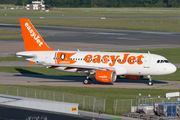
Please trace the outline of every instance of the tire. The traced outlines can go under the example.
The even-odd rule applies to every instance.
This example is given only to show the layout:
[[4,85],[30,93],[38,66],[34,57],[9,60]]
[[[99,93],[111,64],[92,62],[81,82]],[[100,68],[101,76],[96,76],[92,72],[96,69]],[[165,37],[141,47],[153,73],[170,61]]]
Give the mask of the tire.
[[83,84],[89,84],[89,80],[85,79],[83,82]]
[[148,85],[151,86],[153,85],[153,82],[149,82]]
[[89,83],[87,84],[91,84],[92,82],[92,80],[90,78],[88,81]]

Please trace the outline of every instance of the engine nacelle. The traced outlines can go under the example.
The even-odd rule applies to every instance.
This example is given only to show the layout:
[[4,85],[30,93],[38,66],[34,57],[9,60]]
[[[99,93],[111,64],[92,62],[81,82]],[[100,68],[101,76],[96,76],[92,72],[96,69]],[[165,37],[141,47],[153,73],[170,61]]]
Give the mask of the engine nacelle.
[[112,83],[116,81],[117,76],[115,71],[111,70],[108,70],[104,71],[97,71],[95,72],[97,73],[93,74],[93,78],[94,78],[98,81],[106,83]]
[[125,75],[125,78],[135,80],[139,80],[143,79],[143,76],[133,75]]

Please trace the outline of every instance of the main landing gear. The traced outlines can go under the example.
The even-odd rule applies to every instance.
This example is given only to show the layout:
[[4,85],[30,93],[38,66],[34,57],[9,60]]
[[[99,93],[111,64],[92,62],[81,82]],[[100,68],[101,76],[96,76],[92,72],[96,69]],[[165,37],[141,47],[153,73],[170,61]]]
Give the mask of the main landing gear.
[[149,82],[148,85],[151,86],[153,85],[152,78],[152,76],[150,75],[146,76],[149,78]]
[[92,81],[89,77],[88,75],[87,77],[83,82],[83,84],[91,84],[92,82]]

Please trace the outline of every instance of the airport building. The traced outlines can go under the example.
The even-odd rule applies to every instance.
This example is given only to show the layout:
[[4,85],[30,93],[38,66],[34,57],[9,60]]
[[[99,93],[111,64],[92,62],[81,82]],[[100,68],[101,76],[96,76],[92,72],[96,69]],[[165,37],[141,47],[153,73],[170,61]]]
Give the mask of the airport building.
[[26,8],[28,9],[26,10],[47,10],[48,9],[48,5],[45,5],[43,0],[39,1],[32,1],[32,4],[27,4]]

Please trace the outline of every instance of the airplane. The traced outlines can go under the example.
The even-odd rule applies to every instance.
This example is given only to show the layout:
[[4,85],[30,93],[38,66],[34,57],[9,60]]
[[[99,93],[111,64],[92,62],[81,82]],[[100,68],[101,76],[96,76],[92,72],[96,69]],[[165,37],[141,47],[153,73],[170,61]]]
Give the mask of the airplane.
[[30,62],[30,65],[37,64],[45,66],[48,68],[70,72],[74,72],[83,74],[87,74],[87,76],[82,83],[87,84],[92,84],[92,78],[94,78],[98,81],[105,83],[109,83],[113,84],[116,81],[117,75],[122,75],[129,79],[138,80],[143,76],[147,76],[149,80],[148,85],[153,85],[152,76],[161,75],[165,75],[173,73],[178,69],[164,57],[160,55],[148,53],[140,53],[118,52],[104,52],[82,51],[68,51],[54,50],[49,47],[45,42],[37,31],[32,24],[27,18],[19,18],[24,42],[26,52],[24,51],[15,53],[17,57],[24,59]]

